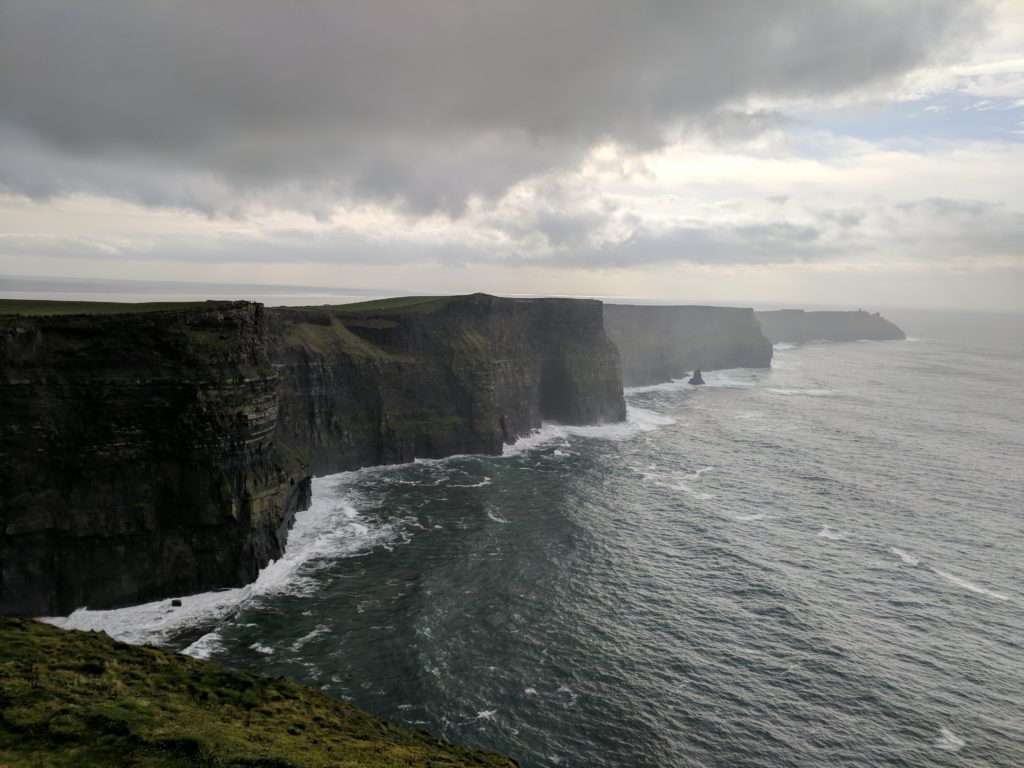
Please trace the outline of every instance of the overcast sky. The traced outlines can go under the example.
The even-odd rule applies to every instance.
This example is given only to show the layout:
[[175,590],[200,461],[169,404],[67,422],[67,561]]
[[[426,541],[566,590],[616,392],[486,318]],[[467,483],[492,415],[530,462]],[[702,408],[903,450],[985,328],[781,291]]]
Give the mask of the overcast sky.
[[215,2],[0,0],[0,274],[346,286],[404,291],[560,294],[717,301],[1024,309],[1024,2],[833,0],[618,2],[570,0],[299,2]]

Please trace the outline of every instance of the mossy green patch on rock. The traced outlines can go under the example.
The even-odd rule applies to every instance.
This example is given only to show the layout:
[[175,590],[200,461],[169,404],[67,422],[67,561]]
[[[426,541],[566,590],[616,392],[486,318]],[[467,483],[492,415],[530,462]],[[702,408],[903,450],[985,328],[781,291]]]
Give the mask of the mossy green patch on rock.
[[33,621],[0,619],[0,765],[16,768],[62,768],[66,766],[137,766],[141,768],[200,766],[298,768],[332,766],[513,767],[516,763],[506,757],[459,748],[423,732],[389,723],[314,689],[279,678],[274,679],[223,669],[214,664],[151,648],[127,646],[102,634],[63,630]]

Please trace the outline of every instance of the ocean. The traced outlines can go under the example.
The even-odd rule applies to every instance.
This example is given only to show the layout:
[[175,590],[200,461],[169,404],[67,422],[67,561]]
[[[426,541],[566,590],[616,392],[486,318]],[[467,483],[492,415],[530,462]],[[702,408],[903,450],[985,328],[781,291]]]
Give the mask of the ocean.
[[468,746],[504,752],[528,768],[544,766],[1021,766],[1024,762],[1024,353],[1019,337],[996,343],[927,340],[778,346],[772,369],[710,372],[702,388],[679,382],[627,391],[628,421],[621,425],[573,428],[550,424],[497,457],[462,456],[318,478],[312,508],[298,515],[285,558],[267,568],[252,586],[186,598],[179,609],[167,601],[115,611],[78,611],[62,624],[100,628],[130,642],[151,642],[238,668],[298,679],[381,715]]

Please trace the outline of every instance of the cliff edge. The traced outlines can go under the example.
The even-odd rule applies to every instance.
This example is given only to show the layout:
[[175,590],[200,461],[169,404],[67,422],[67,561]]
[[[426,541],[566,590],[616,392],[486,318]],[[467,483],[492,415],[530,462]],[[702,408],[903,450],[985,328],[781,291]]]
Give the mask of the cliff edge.
[[619,348],[622,360],[623,379],[626,386],[637,386],[661,383],[681,377],[698,367],[703,371],[739,367],[765,368],[771,365],[772,345],[762,332],[752,309],[702,306],[646,306],[604,304],[604,317],[606,332]]
[[795,309],[791,310],[761,311],[755,313],[766,335],[773,344],[782,342],[801,343],[812,341],[901,340],[907,338],[901,329],[877,313],[869,313],[863,310],[851,311],[807,311]]
[[0,764],[13,766],[136,766],[154,768],[201,766],[237,766],[287,768],[318,768],[329,765],[381,768],[423,766],[515,768],[515,760],[458,747],[423,732],[390,723],[305,685],[219,668],[216,664],[152,648],[129,646],[101,634],[63,630],[33,621],[0,618]]

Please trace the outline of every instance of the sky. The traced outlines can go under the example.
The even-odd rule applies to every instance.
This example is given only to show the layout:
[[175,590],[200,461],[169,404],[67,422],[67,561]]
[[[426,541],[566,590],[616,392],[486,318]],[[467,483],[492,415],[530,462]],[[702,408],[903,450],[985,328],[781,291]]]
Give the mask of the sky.
[[333,286],[406,292],[569,295],[749,304],[922,307],[1024,311],[1024,0],[696,0],[617,2],[602,0],[353,0],[349,2],[0,0],[0,275]]

